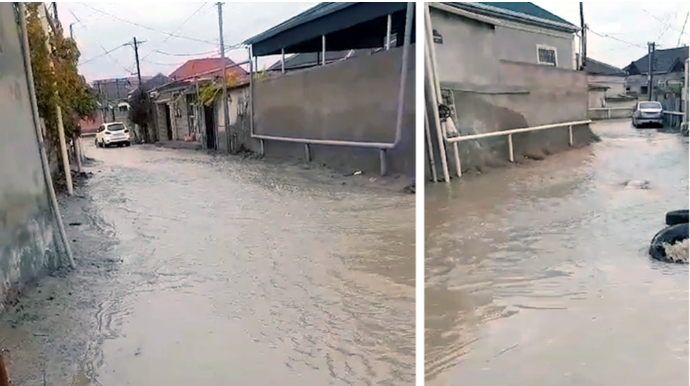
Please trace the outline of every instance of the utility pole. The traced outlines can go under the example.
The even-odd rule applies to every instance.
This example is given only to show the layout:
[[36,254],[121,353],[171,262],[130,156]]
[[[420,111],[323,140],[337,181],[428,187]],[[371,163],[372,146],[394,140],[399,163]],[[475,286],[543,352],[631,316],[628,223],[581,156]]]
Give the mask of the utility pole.
[[655,42],[649,42],[648,45],[648,100],[651,101],[653,100],[653,73],[654,69],[653,67],[654,63],[655,47]]
[[139,85],[140,88],[142,83],[141,79],[140,66],[138,51],[138,47],[136,37],[134,37],[133,40],[133,45],[135,53],[136,64],[137,68],[137,73]]
[[74,40],[73,33],[73,25],[76,23],[72,23],[69,25],[70,35],[70,39]]
[[581,28],[581,50],[582,54],[581,61],[581,70],[585,70],[586,65],[587,51],[586,33],[587,27],[584,20],[583,2],[580,2],[579,5],[580,14]]
[[218,9],[220,44],[220,51],[223,73],[223,105],[224,127],[226,135],[226,143],[229,152],[234,152],[233,145],[233,140],[232,142],[228,126],[229,115],[228,110],[227,78],[227,72],[225,56],[223,33],[222,8],[223,3],[219,2],[217,3]]

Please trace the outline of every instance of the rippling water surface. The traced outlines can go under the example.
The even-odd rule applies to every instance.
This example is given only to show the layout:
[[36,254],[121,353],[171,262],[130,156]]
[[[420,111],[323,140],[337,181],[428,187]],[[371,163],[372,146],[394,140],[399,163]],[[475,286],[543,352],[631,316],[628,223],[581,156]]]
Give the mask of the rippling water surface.
[[[654,129],[635,130],[627,120],[595,123],[592,130],[601,136],[602,142],[524,165],[454,182],[449,187],[441,184],[426,187],[426,377],[428,385],[532,385],[688,385],[688,265],[671,265],[651,260],[646,253],[653,235],[663,227],[666,211],[688,207],[688,138]],[[649,181],[649,189],[641,189],[637,181]]]

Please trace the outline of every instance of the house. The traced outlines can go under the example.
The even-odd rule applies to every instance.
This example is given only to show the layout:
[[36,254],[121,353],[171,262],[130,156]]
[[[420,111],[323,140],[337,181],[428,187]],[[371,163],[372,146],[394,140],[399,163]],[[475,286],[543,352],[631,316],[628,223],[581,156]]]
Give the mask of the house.
[[[659,49],[654,52],[653,75],[654,99],[661,102],[665,109],[677,111],[680,111],[681,102],[681,92],[684,82],[685,63],[689,56],[689,50],[687,46],[668,49]],[[649,53],[624,68],[628,75],[626,79],[626,90],[629,94],[636,95],[648,95]]]
[[605,97],[617,97],[626,95],[625,80],[627,75],[626,72],[614,66],[587,57],[585,60],[585,70],[587,74],[588,84],[593,87],[603,87],[607,88]]
[[[287,74],[280,74],[281,62],[271,68],[275,76],[264,79],[254,76],[250,89],[250,127],[243,140],[238,138],[235,148],[243,147],[261,154],[271,154],[302,159],[349,171],[356,170],[374,173],[398,173],[413,176],[415,168],[415,135],[414,50],[415,36],[414,3],[390,2],[342,2],[338,3],[322,3],[245,41],[252,53],[252,58],[276,55],[286,55]],[[320,60],[325,51],[326,61]]]
[[[206,87],[222,82],[223,71],[222,60],[218,58],[206,58],[189,60],[169,75],[169,82],[154,88],[149,93],[155,98],[156,110],[154,116],[155,133],[154,138],[165,141],[180,141],[192,139],[202,142],[204,147],[215,149],[223,148],[224,138],[219,138],[218,132],[219,124],[218,120],[219,115],[214,104],[207,106],[202,106],[198,96]],[[247,73],[243,68],[226,58],[224,63],[229,79],[233,80],[231,88],[248,85]]]
[[[429,73],[425,75],[425,84],[429,91],[425,92],[427,114],[438,111],[437,104],[441,104],[448,108],[450,122],[430,115],[428,136],[435,165],[447,164],[448,156],[453,155],[456,175],[461,175],[461,168],[470,169],[502,164],[509,161],[507,136],[497,136],[477,142],[468,141],[453,145],[446,151],[447,142],[438,133],[444,136],[484,134],[513,129],[583,121],[587,120],[589,92],[587,75],[578,69],[576,35],[581,28],[532,3],[479,3],[433,2],[428,4],[425,51],[427,52]],[[517,160],[526,154],[552,152],[568,144],[568,139],[555,141],[556,131],[512,136],[511,148]],[[591,134],[587,125],[577,125],[572,130],[582,139]],[[430,166],[426,171],[430,177]]]

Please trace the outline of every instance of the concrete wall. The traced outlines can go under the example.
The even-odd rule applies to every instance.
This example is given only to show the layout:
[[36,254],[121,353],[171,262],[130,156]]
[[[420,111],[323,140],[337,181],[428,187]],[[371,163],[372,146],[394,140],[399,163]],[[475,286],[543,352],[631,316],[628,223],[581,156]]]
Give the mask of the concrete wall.
[[33,120],[18,31],[14,18],[14,12],[11,3],[0,3],[0,119],[2,126],[0,133],[0,312],[4,311],[5,305],[13,300],[26,284],[51,269],[56,268],[59,255],[56,248],[56,230],[53,223],[42,169]]
[[[500,83],[485,89],[475,90],[457,90],[446,84],[444,94],[451,95],[454,102],[455,120],[457,128],[461,135],[477,134],[558,123],[586,120],[588,109],[588,88],[586,75],[580,72],[539,65],[502,61],[499,65],[498,78]],[[459,144],[461,162],[464,171],[471,169],[480,169],[487,166],[501,166],[508,162],[508,138],[504,136],[475,141],[463,142]],[[536,132],[513,135],[514,152],[516,161],[521,161],[526,156],[542,156],[568,148],[568,131],[566,127]],[[582,145],[590,142],[593,137],[588,125],[574,127],[574,145]],[[438,155],[437,137],[432,129],[432,142]],[[440,158],[436,157],[435,162],[440,166]]]
[[556,49],[557,67],[574,70],[573,36],[556,32],[538,33],[488,24],[468,18],[431,8],[430,13],[432,28],[442,35],[443,43],[434,43],[440,82],[458,83],[460,87],[467,88],[499,84],[500,60],[507,60],[527,63],[538,64],[537,45],[546,45]]
[[602,89],[590,89],[588,95],[588,108],[602,108],[606,107],[606,99],[605,101],[606,94],[606,90]]
[[[402,65],[402,47],[331,64],[289,73],[279,77],[257,82],[254,94],[254,129],[256,134],[300,138],[376,142],[393,142],[395,138],[397,103]],[[388,153],[389,172],[414,175],[415,97],[415,83],[414,44],[410,49],[403,123],[403,137],[401,143]],[[338,168],[361,170],[375,173],[379,171],[379,153],[377,149],[370,149],[330,146],[312,146],[312,157],[315,162]],[[302,144],[273,141],[265,141],[266,155],[286,156],[304,158],[304,148]],[[255,150],[257,144],[250,141],[246,147]]]
[[621,76],[588,75],[588,81],[590,85],[601,86],[610,88],[606,92],[606,97],[615,97],[621,95],[626,95],[625,82],[625,77]]

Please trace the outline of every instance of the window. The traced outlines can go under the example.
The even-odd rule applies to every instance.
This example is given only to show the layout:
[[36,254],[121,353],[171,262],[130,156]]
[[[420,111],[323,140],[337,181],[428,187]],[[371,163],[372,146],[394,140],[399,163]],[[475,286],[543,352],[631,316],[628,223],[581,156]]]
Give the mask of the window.
[[542,45],[537,45],[538,63],[540,64],[552,66],[557,67],[557,61],[556,48],[548,46]]
[[641,86],[640,91],[641,94],[647,94],[648,92],[648,86]]

